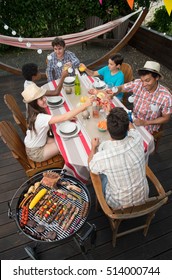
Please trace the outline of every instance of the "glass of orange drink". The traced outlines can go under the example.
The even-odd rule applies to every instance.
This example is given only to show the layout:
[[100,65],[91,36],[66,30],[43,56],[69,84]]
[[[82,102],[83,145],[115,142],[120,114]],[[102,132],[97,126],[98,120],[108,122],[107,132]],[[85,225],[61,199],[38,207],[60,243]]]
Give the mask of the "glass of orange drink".
[[79,70],[80,72],[84,72],[86,68],[84,64],[81,63],[79,66]]

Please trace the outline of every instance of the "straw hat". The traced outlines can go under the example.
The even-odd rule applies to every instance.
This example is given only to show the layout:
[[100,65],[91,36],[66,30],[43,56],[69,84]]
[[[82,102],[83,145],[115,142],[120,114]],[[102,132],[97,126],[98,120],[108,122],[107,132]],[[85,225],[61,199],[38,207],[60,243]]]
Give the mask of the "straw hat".
[[34,83],[28,86],[27,87],[21,94],[22,95],[24,99],[23,98],[23,102],[27,103],[32,102],[32,101],[37,99],[45,95],[46,91],[46,89],[44,89],[40,87],[39,87]]
[[138,70],[138,71],[141,70],[147,70],[151,72],[157,73],[158,74],[162,77],[163,77],[161,73],[160,72],[160,64],[156,62],[152,61],[147,61],[144,66],[144,67]]

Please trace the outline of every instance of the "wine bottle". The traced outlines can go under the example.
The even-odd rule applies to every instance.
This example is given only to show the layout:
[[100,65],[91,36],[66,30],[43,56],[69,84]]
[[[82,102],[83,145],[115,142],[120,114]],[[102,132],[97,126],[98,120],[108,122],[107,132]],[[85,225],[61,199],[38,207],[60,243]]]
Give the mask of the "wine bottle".
[[75,85],[75,95],[80,95],[81,94],[80,81],[78,75],[79,74],[76,74]]

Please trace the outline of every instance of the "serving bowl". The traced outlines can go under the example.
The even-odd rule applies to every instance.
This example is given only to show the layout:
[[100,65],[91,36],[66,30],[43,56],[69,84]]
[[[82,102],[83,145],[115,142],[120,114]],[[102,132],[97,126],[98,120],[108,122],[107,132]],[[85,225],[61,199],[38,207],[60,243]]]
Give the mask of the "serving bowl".
[[99,121],[97,125],[99,131],[102,132],[106,132],[107,130],[107,121],[105,120],[101,120],[103,121]]

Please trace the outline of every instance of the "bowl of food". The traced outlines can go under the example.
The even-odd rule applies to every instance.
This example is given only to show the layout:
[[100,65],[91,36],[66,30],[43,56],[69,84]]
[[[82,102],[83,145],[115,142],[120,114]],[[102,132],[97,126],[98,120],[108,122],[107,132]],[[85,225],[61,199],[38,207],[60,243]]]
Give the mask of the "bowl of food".
[[102,120],[100,121],[99,121],[97,126],[99,131],[102,132],[106,132],[107,130],[107,121],[106,120]]
[[100,99],[104,99],[106,95],[105,94],[105,93],[100,91],[97,93],[97,97]]
[[67,85],[73,85],[75,81],[75,77],[73,76],[69,76],[64,79],[64,84]]
[[88,96],[81,96],[80,101],[81,104],[85,103],[88,99]]
[[88,94],[92,95],[96,95],[98,91],[97,90],[97,89],[92,88],[88,90]]

